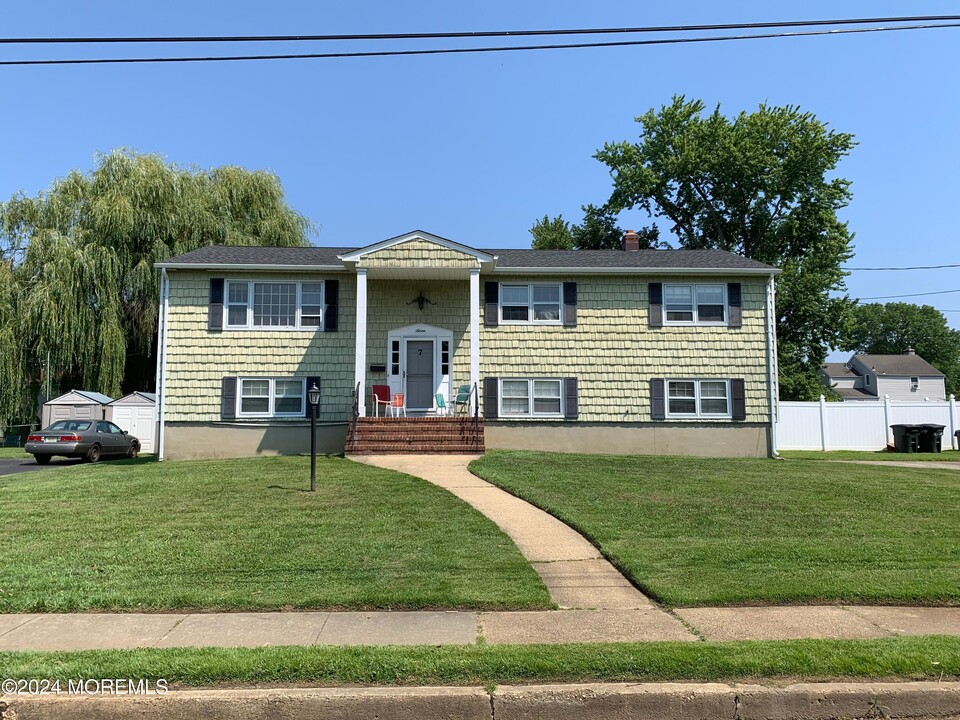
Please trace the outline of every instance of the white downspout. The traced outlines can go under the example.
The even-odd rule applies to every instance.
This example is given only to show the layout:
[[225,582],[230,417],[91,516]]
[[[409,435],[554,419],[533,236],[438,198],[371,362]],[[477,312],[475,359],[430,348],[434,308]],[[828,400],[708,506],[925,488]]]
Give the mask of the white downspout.
[[165,437],[165,417],[167,350],[166,346],[167,342],[168,315],[170,291],[169,286],[169,280],[165,267],[161,276],[161,305],[160,309],[161,321],[158,339],[159,350],[158,355],[158,363],[159,371],[157,384],[158,388],[159,422],[158,455],[158,461],[164,461]]
[[778,458],[777,427],[779,394],[778,385],[777,351],[776,334],[775,275],[771,273],[767,288],[767,349],[768,383],[769,416],[770,422],[770,449],[771,457]]

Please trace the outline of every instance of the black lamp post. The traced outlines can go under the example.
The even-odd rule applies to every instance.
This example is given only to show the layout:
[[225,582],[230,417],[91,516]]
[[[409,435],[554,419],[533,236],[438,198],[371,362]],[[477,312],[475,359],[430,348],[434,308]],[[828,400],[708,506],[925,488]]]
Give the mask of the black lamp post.
[[317,408],[320,396],[320,391],[315,382],[314,382],[307,392],[307,396],[311,409],[311,437],[310,450],[311,454],[310,477],[310,492],[315,492],[316,488],[316,430]]

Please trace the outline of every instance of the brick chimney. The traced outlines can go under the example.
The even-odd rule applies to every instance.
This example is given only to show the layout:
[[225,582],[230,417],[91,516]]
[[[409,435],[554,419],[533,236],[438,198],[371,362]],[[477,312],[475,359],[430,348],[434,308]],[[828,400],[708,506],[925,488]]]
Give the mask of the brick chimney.
[[639,235],[632,230],[627,230],[623,237],[623,250],[626,251],[635,252],[639,250]]
[[903,350],[902,354],[905,355],[911,356],[916,355],[916,350],[912,347],[907,347],[907,348]]

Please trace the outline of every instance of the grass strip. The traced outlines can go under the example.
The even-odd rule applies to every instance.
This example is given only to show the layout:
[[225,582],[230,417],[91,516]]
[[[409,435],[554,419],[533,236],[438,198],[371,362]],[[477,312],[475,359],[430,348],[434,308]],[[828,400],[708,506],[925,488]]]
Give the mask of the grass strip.
[[0,652],[0,675],[13,678],[67,679],[99,677],[165,680],[178,687],[195,687],[230,684],[390,685],[477,685],[526,683],[605,681],[731,681],[761,679],[888,679],[921,680],[956,679],[960,676],[960,637],[925,636],[861,640],[826,640],[627,643],[623,644],[364,647],[298,646],[256,648],[152,649],[63,652]]
[[820,451],[812,450],[788,450],[779,452],[780,456],[786,459],[803,460],[825,460],[829,461],[844,460],[932,462],[960,462],[960,451],[946,450],[940,453],[895,453],[884,451],[865,451],[843,450]]

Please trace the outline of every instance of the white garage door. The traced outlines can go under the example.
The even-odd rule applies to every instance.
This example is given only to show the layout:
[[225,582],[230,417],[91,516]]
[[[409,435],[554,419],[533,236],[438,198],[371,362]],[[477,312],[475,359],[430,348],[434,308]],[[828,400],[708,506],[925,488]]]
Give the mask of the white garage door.
[[131,435],[137,437],[140,442],[141,452],[148,453],[155,453],[155,439],[156,421],[153,407],[125,407],[119,406],[114,408],[113,415],[113,422]]

